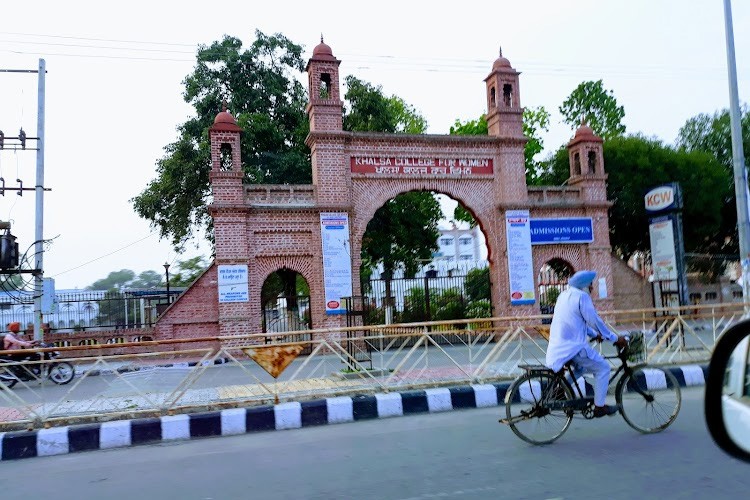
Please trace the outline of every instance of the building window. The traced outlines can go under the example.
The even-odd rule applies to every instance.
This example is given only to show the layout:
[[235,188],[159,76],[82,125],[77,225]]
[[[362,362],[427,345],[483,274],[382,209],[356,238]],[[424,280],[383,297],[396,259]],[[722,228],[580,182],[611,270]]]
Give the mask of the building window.
[[743,298],[743,294],[742,290],[737,290],[733,291],[733,298],[736,299],[741,299]]
[[580,155],[577,151],[574,155],[574,174],[577,175],[581,175],[581,166]]
[[472,256],[470,255],[461,255],[460,258],[461,261],[468,261],[472,260]]
[[452,245],[453,243],[453,238],[441,238],[439,242],[443,245]]
[[472,239],[469,237],[461,237],[463,238],[459,238],[460,245],[465,246],[467,246],[471,244]]
[[588,173],[591,174],[596,174],[596,152],[594,151],[589,151],[588,154]]
[[494,108],[496,105],[496,92],[495,87],[492,87],[490,90],[490,108]]
[[692,304],[696,304],[700,303],[701,299],[701,294],[699,293],[690,293],[689,295],[689,299]]
[[706,292],[705,295],[705,299],[708,301],[717,299],[717,293],[715,292]]

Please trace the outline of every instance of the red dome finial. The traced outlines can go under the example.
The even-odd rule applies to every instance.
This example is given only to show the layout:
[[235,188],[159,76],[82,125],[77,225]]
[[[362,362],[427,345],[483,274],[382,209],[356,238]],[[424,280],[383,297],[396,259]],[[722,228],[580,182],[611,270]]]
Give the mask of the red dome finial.
[[499,50],[499,54],[498,58],[494,61],[492,69],[495,70],[502,68],[511,68],[511,65],[509,60],[502,55],[502,47],[500,47]]

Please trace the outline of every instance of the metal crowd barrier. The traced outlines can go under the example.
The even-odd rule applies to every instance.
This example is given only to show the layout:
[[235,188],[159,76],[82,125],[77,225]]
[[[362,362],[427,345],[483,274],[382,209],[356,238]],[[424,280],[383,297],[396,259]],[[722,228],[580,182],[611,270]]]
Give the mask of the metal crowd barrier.
[[[544,362],[549,315],[458,320],[439,322],[373,326],[158,341],[119,344],[120,349],[146,352],[105,356],[98,345],[54,348],[63,355],[52,361],[0,363],[0,431],[53,426],[92,421],[164,415],[348,395],[464,384],[483,384],[515,377],[520,364]],[[647,349],[647,362],[655,364],[697,364],[708,361],[714,344],[721,331],[744,315],[744,304],[722,304],[710,306],[608,312],[602,315],[614,331],[642,331]],[[7,374],[22,370],[32,374],[60,360],[73,364],[76,377],[63,386],[51,380],[29,377],[8,388]]]

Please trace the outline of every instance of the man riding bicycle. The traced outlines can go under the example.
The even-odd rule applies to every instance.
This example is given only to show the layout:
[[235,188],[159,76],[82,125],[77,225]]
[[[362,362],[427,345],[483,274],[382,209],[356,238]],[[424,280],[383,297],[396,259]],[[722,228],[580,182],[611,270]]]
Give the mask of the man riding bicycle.
[[592,290],[596,272],[588,270],[576,272],[569,280],[569,288],[561,293],[556,302],[550,330],[550,335],[546,358],[546,365],[555,372],[559,372],[569,360],[574,363],[574,374],[577,379],[585,373],[591,373],[594,377],[594,418],[612,415],[618,411],[618,407],[605,404],[611,368],[608,362],[593,348],[587,339],[609,340],[619,347],[625,347],[628,340],[611,331],[597,313],[589,294]]

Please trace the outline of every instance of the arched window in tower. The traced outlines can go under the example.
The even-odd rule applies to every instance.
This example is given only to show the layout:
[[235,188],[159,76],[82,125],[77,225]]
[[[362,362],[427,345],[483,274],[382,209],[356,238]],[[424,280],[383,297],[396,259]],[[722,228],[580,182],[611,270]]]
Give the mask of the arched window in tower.
[[574,174],[577,175],[581,175],[581,164],[579,151],[574,154]]
[[495,87],[491,87],[490,90],[490,108],[495,108],[496,106],[496,91]]
[[512,86],[509,84],[504,84],[503,87],[503,101],[505,105],[506,106],[511,107],[513,106],[512,97]]
[[232,149],[231,145],[227,143],[223,143],[220,147],[220,171],[229,171],[233,169],[232,153]]
[[594,151],[589,151],[588,154],[588,173],[591,174],[596,174],[596,152]]
[[331,88],[331,75],[327,73],[322,73],[320,77],[320,81],[319,98],[326,99],[330,98]]

